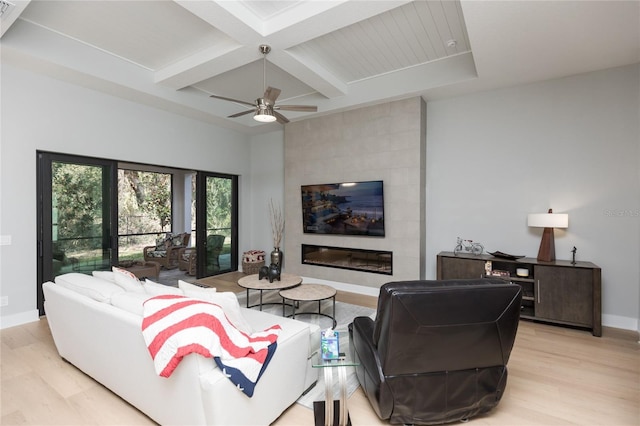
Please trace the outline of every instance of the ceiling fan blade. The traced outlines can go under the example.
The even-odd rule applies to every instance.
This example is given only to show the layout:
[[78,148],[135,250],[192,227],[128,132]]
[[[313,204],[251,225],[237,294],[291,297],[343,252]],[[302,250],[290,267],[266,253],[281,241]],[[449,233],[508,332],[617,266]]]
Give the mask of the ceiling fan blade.
[[266,90],[263,97],[264,99],[268,100],[271,105],[275,105],[276,100],[280,94],[281,90],[277,88],[274,88],[269,86]]
[[244,101],[226,97],[215,95],[210,95],[210,97],[223,100],[229,101],[242,104],[247,105],[254,107],[256,106],[255,103],[251,103]]
[[289,121],[285,116],[276,111],[274,111],[274,114],[276,118],[279,123],[284,124],[288,123]]
[[313,112],[317,112],[317,106],[299,105],[278,105],[273,108],[275,109],[293,111]]
[[254,110],[247,110],[229,116],[226,118],[234,118],[242,116],[248,114],[253,113],[256,111]]

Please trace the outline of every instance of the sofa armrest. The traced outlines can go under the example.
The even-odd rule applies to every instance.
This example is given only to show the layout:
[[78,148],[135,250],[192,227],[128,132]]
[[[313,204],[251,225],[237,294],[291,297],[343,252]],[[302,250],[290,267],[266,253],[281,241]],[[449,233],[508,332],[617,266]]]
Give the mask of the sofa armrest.
[[393,406],[383,372],[379,356],[373,341],[374,321],[368,317],[356,317],[349,326],[350,349],[352,358],[358,365],[356,368],[358,379],[366,394],[373,408],[381,419],[388,419],[391,414]]

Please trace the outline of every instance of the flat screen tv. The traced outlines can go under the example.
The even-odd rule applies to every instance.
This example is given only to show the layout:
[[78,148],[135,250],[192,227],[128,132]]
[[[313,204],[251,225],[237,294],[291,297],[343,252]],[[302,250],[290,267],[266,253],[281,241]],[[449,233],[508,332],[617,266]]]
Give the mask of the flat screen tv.
[[303,225],[303,233],[322,234],[358,235],[382,237],[386,234],[384,228],[384,208],[383,181],[368,181],[364,182],[350,182],[330,184],[305,185],[301,186]]

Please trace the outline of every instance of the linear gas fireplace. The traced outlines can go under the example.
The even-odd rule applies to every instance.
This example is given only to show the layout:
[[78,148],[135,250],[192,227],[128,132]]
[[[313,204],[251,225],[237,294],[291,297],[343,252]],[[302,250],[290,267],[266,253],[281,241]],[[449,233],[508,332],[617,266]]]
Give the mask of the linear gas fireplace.
[[393,253],[389,251],[370,250],[350,248],[310,245],[302,244],[302,263],[306,264],[359,271],[390,275],[393,273],[392,267]]

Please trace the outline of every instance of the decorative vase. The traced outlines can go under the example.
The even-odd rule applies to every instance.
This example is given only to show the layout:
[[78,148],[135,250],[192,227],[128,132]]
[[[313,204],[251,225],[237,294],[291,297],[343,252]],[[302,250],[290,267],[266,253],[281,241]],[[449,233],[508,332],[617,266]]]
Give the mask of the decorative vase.
[[283,254],[279,247],[274,247],[274,250],[270,253],[271,261],[272,264],[276,264],[278,267],[278,269],[281,269],[282,267]]

